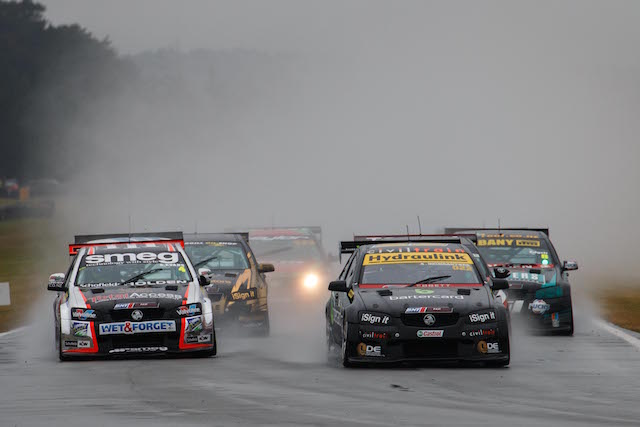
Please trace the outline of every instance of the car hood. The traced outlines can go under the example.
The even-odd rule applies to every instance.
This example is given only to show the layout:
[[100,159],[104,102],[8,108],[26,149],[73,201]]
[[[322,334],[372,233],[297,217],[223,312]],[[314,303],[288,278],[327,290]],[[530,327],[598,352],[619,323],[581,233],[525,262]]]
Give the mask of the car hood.
[[408,307],[447,307],[454,308],[456,312],[466,313],[491,307],[491,301],[489,295],[489,290],[488,286],[478,285],[478,287],[427,288],[409,287],[392,287],[381,289],[361,289],[359,295],[363,302],[366,310],[383,312],[396,316],[402,314]]
[[231,270],[215,270],[208,277],[211,284],[205,287],[208,294],[221,293],[228,296],[232,293],[242,289],[246,289],[252,286],[252,274],[251,269],[240,270],[236,269]]
[[80,291],[88,304],[94,309],[103,310],[113,310],[116,304],[131,303],[152,303],[147,308],[154,306],[158,308],[171,308],[181,306],[187,298],[187,291],[190,283],[186,282],[184,283],[167,285],[165,286],[145,286],[131,285],[83,289]]
[[510,274],[507,279],[510,289],[523,289],[529,291],[531,291],[556,285],[557,272],[555,268],[535,269],[527,268],[509,267]]

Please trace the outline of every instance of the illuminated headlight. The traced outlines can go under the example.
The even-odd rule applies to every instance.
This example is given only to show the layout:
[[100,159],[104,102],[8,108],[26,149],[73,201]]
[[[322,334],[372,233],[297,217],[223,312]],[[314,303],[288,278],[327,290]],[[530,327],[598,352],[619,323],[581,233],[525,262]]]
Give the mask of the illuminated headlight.
[[315,288],[318,284],[319,282],[319,278],[316,274],[310,273],[305,276],[304,281],[303,283],[306,288],[311,289]]

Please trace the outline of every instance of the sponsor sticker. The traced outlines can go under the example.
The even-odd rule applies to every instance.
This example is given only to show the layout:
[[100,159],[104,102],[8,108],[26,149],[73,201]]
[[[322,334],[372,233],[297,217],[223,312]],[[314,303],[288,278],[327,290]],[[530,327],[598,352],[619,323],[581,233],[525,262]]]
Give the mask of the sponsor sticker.
[[390,319],[389,316],[385,315],[380,315],[371,313],[367,313],[365,312],[361,314],[361,320],[360,318],[361,323],[378,324],[388,325]]
[[477,347],[478,352],[485,354],[489,353],[490,354],[500,353],[499,343],[497,342],[488,342],[483,340],[478,342]]
[[435,291],[428,289],[422,289],[416,288],[414,290],[416,294],[420,294],[424,295],[433,294]]
[[536,247],[540,247],[540,239],[517,239],[513,238],[509,239],[486,239],[478,238],[476,245],[479,246],[497,246]]
[[531,282],[541,284],[545,284],[545,275],[543,274],[532,273],[522,272],[511,272],[509,279],[510,280],[527,282]]
[[181,316],[190,315],[200,314],[201,310],[199,306],[195,304],[192,304],[188,306],[181,306],[177,308],[177,314]]
[[88,333],[89,329],[89,323],[85,322],[77,322],[73,321],[71,325],[71,334],[75,336],[84,337],[86,337],[90,335]]
[[81,340],[79,340],[78,343],[78,348],[90,348],[91,346],[91,341]]
[[366,343],[359,343],[357,349],[358,355],[362,356],[377,357],[382,357],[383,355],[382,356],[381,346],[377,345],[377,346],[365,344]]
[[139,353],[160,352],[164,352],[168,351],[168,348],[163,346],[158,347],[157,345],[152,347],[142,347],[120,348],[116,348],[108,351],[110,354],[133,353]]
[[197,338],[197,342],[200,343],[204,343],[211,342],[211,334],[207,334],[203,335],[199,335]]
[[87,265],[108,264],[120,264],[127,263],[131,264],[136,263],[167,263],[174,264],[179,261],[179,254],[176,252],[162,252],[158,253],[148,252],[141,252],[139,253],[121,253],[103,254],[87,255],[84,260]]
[[97,317],[95,310],[89,309],[85,309],[77,308],[72,310],[71,314],[72,318],[81,320],[94,319]]
[[163,320],[157,320],[155,321],[133,322],[128,321],[126,322],[106,323],[100,324],[99,331],[101,335],[124,334],[154,333],[159,332],[171,332],[176,331],[175,321]]
[[537,299],[530,303],[528,307],[531,312],[535,314],[542,314],[546,312],[550,309],[550,305],[545,302],[545,301],[540,299],[540,300]]
[[255,289],[249,289],[245,291],[233,292],[232,291],[231,296],[234,301],[241,300],[243,301],[249,299],[255,299],[257,296]]
[[400,296],[387,296],[391,300],[401,300],[422,299],[452,299],[463,300],[465,296],[459,295],[402,295]]
[[482,313],[473,313],[468,315],[470,323],[483,323],[497,319],[494,311],[488,311],[490,312]]
[[366,332],[361,332],[361,337],[364,339],[368,339],[385,340],[389,338],[389,334],[386,332],[381,332],[370,331]]
[[452,313],[454,308],[450,307],[410,307],[405,309],[405,314],[426,313]]
[[153,298],[173,300],[183,300],[183,295],[179,294],[160,292],[135,292],[131,293],[125,292],[127,293],[118,293],[103,295],[99,295],[95,296],[90,299],[92,303],[97,303],[107,301],[115,301],[125,299],[149,299]]
[[201,316],[196,316],[198,317],[194,317],[186,318],[186,333],[193,333],[202,331],[203,327]]
[[132,302],[130,303],[119,303],[115,304],[114,308],[115,310],[128,309],[154,308],[158,308],[159,307],[159,303],[155,302]]
[[472,261],[468,254],[464,253],[410,253],[380,254],[366,254],[363,263],[364,266],[370,265],[389,264],[418,263],[430,263],[453,264],[472,264]]
[[469,338],[470,337],[493,336],[497,335],[496,334],[496,330],[494,329],[478,329],[480,330],[476,330],[468,331]]
[[557,328],[560,326],[559,313],[557,312],[551,314],[552,327]]
[[443,337],[444,330],[418,330],[417,333],[417,337],[420,338],[439,338]]
[[78,341],[65,340],[64,342],[64,346],[67,347],[74,347],[74,348],[78,347]]

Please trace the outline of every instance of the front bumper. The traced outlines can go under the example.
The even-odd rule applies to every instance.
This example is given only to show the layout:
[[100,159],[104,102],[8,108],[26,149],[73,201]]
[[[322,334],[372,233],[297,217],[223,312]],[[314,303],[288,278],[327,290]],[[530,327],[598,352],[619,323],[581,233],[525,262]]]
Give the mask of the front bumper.
[[[63,322],[60,337],[60,349],[65,358],[88,357],[146,355],[179,354],[211,350],[215,347],[215,337],[212,322],[208,324],[204,321],[205,316],[194,316],[175,319],[176,330],[169,332],[101,334],[100,324],[107,324],[111,322],[89,321],[85,322],[71,321]],[[74,326],[70,328],[65,328],[65,323]],[[80,323],[86,325],[82,328],[78,328]],[[81,334],[77,335],[80,329]]]
[[[396,325],[392,326],[378,327],[359,324],[350,324],[348,340],[350,347],[350,362],[382,363],[389,362],[420,361],[440,362],[455,361],[482,362],[504,361],[509,359],[508,325],[499,326],[500,322],[494,322],[476,326],[464,324],[438,328],[412,327]],[[478,334],[478,330],[487,333]]]

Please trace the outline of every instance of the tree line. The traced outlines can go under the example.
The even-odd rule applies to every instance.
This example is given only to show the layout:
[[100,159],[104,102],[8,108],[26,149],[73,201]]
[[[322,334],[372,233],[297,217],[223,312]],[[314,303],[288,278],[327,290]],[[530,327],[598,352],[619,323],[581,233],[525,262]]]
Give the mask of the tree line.
[[0,178],[17,178],[21,180],[44,177],[63,178],[64,171],[72,170],[77,159],[82,158],[82,151],[88,148],[83,143],[81,127],[76,129],[84,118],[89,119],[97,99],[103,99],[117,89],[118,79],[113,77],[132,69],[127,60],[120,58],[107,40],[99,40],[79,25],[53,25],[44,18],[45,6],[30,0],[16,1],[0,1]]

